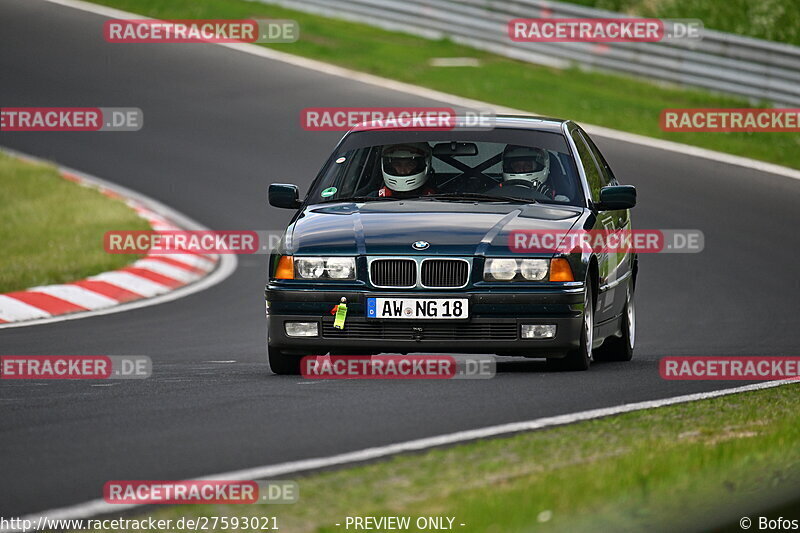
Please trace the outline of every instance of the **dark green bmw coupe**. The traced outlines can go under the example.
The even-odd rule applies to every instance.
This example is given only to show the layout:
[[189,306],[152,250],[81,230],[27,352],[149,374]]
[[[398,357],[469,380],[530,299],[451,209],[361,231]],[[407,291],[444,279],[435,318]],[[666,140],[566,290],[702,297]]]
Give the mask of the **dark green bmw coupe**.
[[[577,231],[629,231],[631,209],[636,203],[635,187],[619,184],[607,162],[587,134],[573,121],[534,117],[499,116],[490,130],[455,126],[449,129],[357,128],[343,137],[301,202],[296,185],[271,184],[268,197],[272,206],[297,210],[278,249],[271,254],[269,280],[266,287],[269,362],[276,374],[298,374],[303,355],[357,355],[387,353],[480,353],[545,358],[554,369],[586,370],[594,359],[630,360],[635,340],[634,292],[638,260],[635,252],[563,246],[557,236]],[[550,246],[529,246],[533,236],[538,244],[550,238]]]

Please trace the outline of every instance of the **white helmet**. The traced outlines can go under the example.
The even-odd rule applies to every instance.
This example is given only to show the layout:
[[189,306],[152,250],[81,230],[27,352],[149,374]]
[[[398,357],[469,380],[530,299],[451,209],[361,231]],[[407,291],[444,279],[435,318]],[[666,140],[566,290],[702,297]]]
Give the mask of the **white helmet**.
[[520,180],[531,181],[533,186],[543,184],[548,180],[549,174],[550,159],[548,153],[545,149],[511,145],[507,145],[503,152],[503,178],[505,181],[510,180]]
[[381,167],[385,185],[394,192],[405,192],[414,190],[426,183],[431,167],[431,149],[427,143],[421,142],[386,146],[382,151],[381,160]]

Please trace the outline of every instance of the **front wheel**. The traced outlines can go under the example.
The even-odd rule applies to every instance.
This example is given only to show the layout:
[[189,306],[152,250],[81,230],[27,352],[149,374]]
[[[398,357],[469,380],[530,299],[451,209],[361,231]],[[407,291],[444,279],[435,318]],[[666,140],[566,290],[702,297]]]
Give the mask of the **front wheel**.
[[576,349],[570,350],[564,358],[560,359],[548,359],[547,362],[549,368],[560,371],[564,370],[575,371],[581,371],[588,370],[593,358],[592,353],[592,346],[594,335],[594,306],[592,296],[592,284],[591,280],[587,280],[585,287],[584,309],[581,332],[580,346]]
[[302,357],[297,355],[290,355],[285,353],[278,349],[268,345],[268,357],[271,371],[275,374],[280,375],[299,375],[301,372],[301,363]]
[[597,359],[604,361],[628,361],[632,360],[635,341],[636,321],[635,305],[632,290],[628,289],[625,307],[622,314],[621,337],[609,337],[597,351]]

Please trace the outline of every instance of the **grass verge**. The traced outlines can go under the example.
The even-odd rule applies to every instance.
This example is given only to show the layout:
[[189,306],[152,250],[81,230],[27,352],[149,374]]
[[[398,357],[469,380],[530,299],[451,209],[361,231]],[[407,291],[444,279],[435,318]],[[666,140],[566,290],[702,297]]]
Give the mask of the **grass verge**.
[[0,256],[0,293],[26,289],[33,286],[74,281],[95,274],[123,267],[141,257],[132,255],[108,254],[103,249],[103,234],[109,230],[149,230],[149,224],[121,201],[109,198],[95,190],[78,185],[62,178],[55,167],[20,160],[0,152],[0,240],[5,246]]
[[571,2],[597,8],[644,17],[667,18],[692,18],[701,19],[707,28],[763,39],[800,45],[800,4],[795,0],[766,0],[759,2],[748,0],[664,0],[657,1],[647,0],[571,0]]
[[[321,17],[269,5],[241,0],[94,0],[98,3],[156,18],[168,19],[273,17],[295,19],[301,26],[301,39],[293,44],[265,45],[290,53],[446,92],[544,115],[569,118],[583,122],[730,153],[800,169],[800,134],[773,132],[743,133],[662,132],[659,126],[660,111],[665,108],[716,108],[751,107],[745,100],[717,95],[701,90],[666,86],[628,77],[575,69],[561,70],[524,63],[456,44],[446,39],[435,41],[335,19]],[[473,57],[480,60],[479,67],[432,67],[428,61],[439,57]],[[309,107],[318,104],[309,100]]]
[[398,456],[387,461],[297,478],[300,489],[300,502],[290,505],[201,505],[158,508],[146,515],[161,519],[208,516],[276,516],[279,528],[293,533],[343,531],[347,516],[410,516],[413,524],[418,516],[454,516],[455,531],[504,533],[530,531],[666,531],[709,530],[765,504],[775,505],[774,495],[797,495],[800,484],[800,386],[792,385],[632,413],[508,437],[480,441],[419,454]]

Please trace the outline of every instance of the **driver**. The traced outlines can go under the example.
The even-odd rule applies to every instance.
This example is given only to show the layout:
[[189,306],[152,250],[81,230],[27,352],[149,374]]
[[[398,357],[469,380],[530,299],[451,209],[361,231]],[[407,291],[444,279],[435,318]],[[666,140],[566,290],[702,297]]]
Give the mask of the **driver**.
[[512,145],[507,145],[503,152],[503,181],[498,185],[527,185],[549,198],[559,201],[569,201],[568,197],[557,193],[553,182],[550,178],[550,156],[546,149]]
[[522,185],[528,185],[551,197],[552,190],[548,183],[550,162],[549,155],[545,149],[511,145],[507,145],[503,152],[503,163],[502,170],[503,182],[515,182]]
[[384,184],[378,191],[378,197],[396,197],[407,198],[427,195],[437,193],[436,189],[426,183],[432,173],[430,146],[426,143],[420,142],[394,145],[390,145],[383,148],[381,156],[381,166]]

